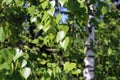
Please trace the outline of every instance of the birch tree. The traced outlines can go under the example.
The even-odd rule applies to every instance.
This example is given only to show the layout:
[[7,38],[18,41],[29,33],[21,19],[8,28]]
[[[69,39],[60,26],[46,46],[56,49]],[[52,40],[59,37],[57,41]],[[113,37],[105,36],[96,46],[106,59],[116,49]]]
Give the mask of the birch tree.
[[[94,17],[94,11],[93,13],[94,9],[94,5],[92,4],[91,4],[89,5],[88,6],[88,11],[89,17],[88,24],[86,28],[87,39],[86,39],[85,43],[84,54],[85,58],[84,59],[85,67],[83,72],[85,80],[93,80],[94,78],[94,54],[92,50],[93,49],[94,37],[94,25],[91,21]],[[90,2],[90,0],[87,2],[89,4]]]

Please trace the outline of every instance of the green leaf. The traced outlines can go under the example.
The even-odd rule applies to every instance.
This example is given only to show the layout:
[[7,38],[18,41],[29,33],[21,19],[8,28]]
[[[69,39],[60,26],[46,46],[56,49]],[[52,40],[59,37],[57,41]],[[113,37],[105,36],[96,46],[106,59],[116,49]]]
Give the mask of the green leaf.
[[67,32],[69,29],[70,28],[66,25],[59,25],[57,26],[60,31],[64,31],[66,34]]
[[54,16],[55,8],[51,8],[51,9],[46,12],[51,16]]
[[44,76],[39,80],[46,80]]
[[5,62],[2,64],[0,64],[0,70],[6,69],[7,70],[11,69],[10,68],[10,65]]
[[43,60],[40,61],[40,64],[44,65],[48,62],[47,61],[43,59]]
[[50,1],[50,3],[53,9],[55,6],[55,1]]
[[24,55],[22,51],[23,50],[21,50],[17,48],[16,51],[16,53],[14,57],[13,58],[14,63],[18,58],[19,58]]
[[14,0],[16,4],[17,7],[20,6],[22,7],[23,6],[24,0]]
[[57,42],[62,41],[65,36],[66,35],[64,31],[59,31],[57,34],[56,40]]
[[48,5],[48,0],[47,0],[45,1],[41,4],[41,5],[44,10]]
[[9,30],[9,26],[10,24],[6,21],[2,24],[4,25],[0,25],[0,42],[4,42],[5,39],[8,35]]
[[11,3],[13,1],[11,0],[3,0],[2,3],[2,5],[6,3],[7,5]]
[[59,0],[59,1],[62,7],[64,5],[65,3],[66,2],[69,0]]
[[32,42],[32,43],[37,44],[39,43],[39,39],[34,39]]
[[42,18],[42,23],[43,21],[46,22],[49,17],[48,13],[45,12]]
[[45,33],[50,27],[50,20],[48,20],[44,26],[43,29]]
[[107,7],[103,6],[102,9],[102,13],[104,16],[107,12]]
[[1,50],[0,53],[3,58],[4,59],[6,63],[11,63],[13,59],[14,53],[15,55],[15,50],[13,49],[5,48]]
[[4,27],[0,27],[0,40],[2,43],[5,39],[6,38],[6,34],[3,28]]
[[76,70],[71,73],[74,74],[77,76],[81,73],[81,70],[79,69]]
[[27,64],[27,60],[23,59],[21,66],[21,68],[25,67]]
[[69,43],[69,37],[66,37],[64,41],[62,42],[60,42],[61,47],[65,49],[63,50],[66,50]]
[[10,4],[13,0],[6,0],[6,4]]
[[27,9],[28,13],[32,14],[35,10],[37,8],[34,6],[29,7]]
[[30,76],[31,72],[31,69],[28,67],[24,67],[26,68],[23,68],[20,72],[22,76],[26,79]]
[[48,69],[47,72],[51,77],[52,75],[52,70],[50,69]]
[[65,62],[64,67],[64,69],[67,73],[75,68],[76,68],[76,63]]
[[61,16],[63,15],[59,14],[58,14],[56,18],[56,23],[58,24],[61,19]]
[[37,21],[37,17],[35,16],[36,17],[31,17],[30,19],[31,23],[36,22]]
[[40,24],[42,23],[36,23],[38,31],[39,29],[40,31],[43,27],[44,26]]

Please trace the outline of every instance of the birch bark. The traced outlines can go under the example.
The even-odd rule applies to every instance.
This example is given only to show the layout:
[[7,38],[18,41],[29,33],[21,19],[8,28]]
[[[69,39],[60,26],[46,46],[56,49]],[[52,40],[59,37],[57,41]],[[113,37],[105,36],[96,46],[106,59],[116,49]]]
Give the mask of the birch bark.
[[87,28],[86,33],[87,34],[88,34],[87,38],[85,42],[84,55],[85,56],[84,61],[85,67],[83,72],[84,78],[86,80],[93,80],[94,78],[94,54],[92,50],[93,49],[94,37],[94,32],[95,28],[93,23],[91,23],[91,19],[95,18],[94,17],[93,8],[94,6],[93,5],[89,5],[89,10],[88,8],[89,11],[87,12],[91,12],[89,14],[89,18],[87,27],[85,28]]

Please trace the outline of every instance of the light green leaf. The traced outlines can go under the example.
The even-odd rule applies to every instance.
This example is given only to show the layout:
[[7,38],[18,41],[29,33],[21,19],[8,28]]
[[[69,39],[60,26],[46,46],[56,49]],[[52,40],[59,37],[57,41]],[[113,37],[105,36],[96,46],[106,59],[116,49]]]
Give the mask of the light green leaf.
[[49,17],[48,13],[46,12],[45,12],[42,18],[42,23],[43,21],[46,22]]
[[61,47],[65,49],[63,50],[66,50],[69,43],[69,37],[66,37],[64,41],[62,42],[60,42]]
[[103,6],[102,9],[102,13],[104,16],[107,12],[107,7]]
[[6,37],[5,30],[4,32],[3,27],[0,27],[0,40],[2,43],[5,39]]
[[110,47],[108,50],[108,51],[109,56],[112,52],[112,49]]
[[20,72],[22,76],[26,79],[30,76],[31,72],[31,69],[28,67],[24,67],[26,68],[23,68]]
[[34,7],[36,6],[32,6],[27,8],[28,12],[29,14],[30,12],[30,14],[34,12],[36,8]]
[[43,59],[43,60],[40,61],[40,64],[44,65],[48,62],[47,61]]
[[15,50],[13,49],[12,49],[5,48],[1,50],[0,53],[3,58],[6,62],[7,64],[8,62],[8,64],[12,62],[14,54],[15,54]]
[[83,2],[84,4],[85,0],[77,0],[78,2],[82,4]]
[[14,0],[16,4],[16,6],[23,6],[24,0]]
[[65,62],[64,67],[64,69],[67,73],[75,68],[76,68],[76,63]]
[[39,43],[39,39],[36,39],[32,40],[32,43],[37,44]]
[[2,5],[6,3],[7,5],[11,3],[13,1],[11,0],[3,0],[2,3]]
[[45,1],[41,4],[43,9],[45,9],[48,5],[48,0]]
[[51,77],[52,75],[52,70],[50,69],[48,69],[47,72]]
[[77,76],[81,73],[81,70],[79,69],[76,70],[71,73],[74,74]]
[[51,8],[51,9],[46,12],[51,16],[54,16],[55,8]]
[[57,42],[62,41],[65,36],[66,35],[64,31],[59,31],[57,34],[56,40]]
[[44,76],[39,80],[46,80]]
[[6,4],[10,4],[13,0],[6,0]]
[[58,66],[56,66],[56,71],[57,73],[61,73],[62,72],[60,67]]
[[5,69],[9,70],[10,69],[10,65],[9,65],[5,62],[2,64],[0,64],[0,70]]
[[66,34],[67,32],[69,29],[70,28],[66,25],[59,25],[57,26],[60,31],[64,31]]
[[26,66],[27,64],[27,60],[24,59],[22,62],[21,67],[22,68]]
[[43,24],[42,26],[41,23],[37,23],[36,26],[37,24],[37,29],[40,30],[43,28]]
[[22,51],[23,50],[21,50],[17,48],[16,51],[16,53],[14,57],[13,58],[14,63],[18,58],[19,58],[24,55]]
[[37,17],[35,16],[36,17],[31,17],[30,19],[31,23],[36,22],[37,21]]
[[50,27],[50,20],[48,20],[44,26],[43,29],[45,33]]
[[50,3],[53,9],[55,6],[55,1],[50,1]]
[[66,2],[69,0],[59,0],[59,1],[62,7],[64,5],[65,3]]
[[58,24],[61,19],[61,16],[63,15],[59,14],[58,14],[56,18],[56,23]]

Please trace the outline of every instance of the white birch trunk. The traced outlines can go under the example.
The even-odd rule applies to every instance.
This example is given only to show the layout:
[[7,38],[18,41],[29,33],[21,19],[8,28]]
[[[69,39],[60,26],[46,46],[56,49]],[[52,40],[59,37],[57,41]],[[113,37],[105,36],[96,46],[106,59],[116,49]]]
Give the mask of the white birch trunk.
[[[95,31],[94,26],[93,24],[90,24],[90,21],[93,17],[94,19],[93,13],[92,13],[89,14],[89,19],[86,33],[88,34],[87,38],[85,42],[84,55],[85,56],[84,61],[85,67],[83,72],[84,78],[86,80],[94,80],[94,55],[92,49],[94,41],[94,29]],[[92,6],[93,8],[93,5],[90,5],[89,7],[91,11],[92,12],[93,10]]]
[[91,46],[91,41],[95,42],[94,41],[94,26],[92,26],[91,30],[92,28],[92,32],[90,33],[88,38],[85,43],[84,53],[85,57],[84,59],[85,67],[83,72],[85,79],[86,80],[93,80],[94,78],[94,56]]

